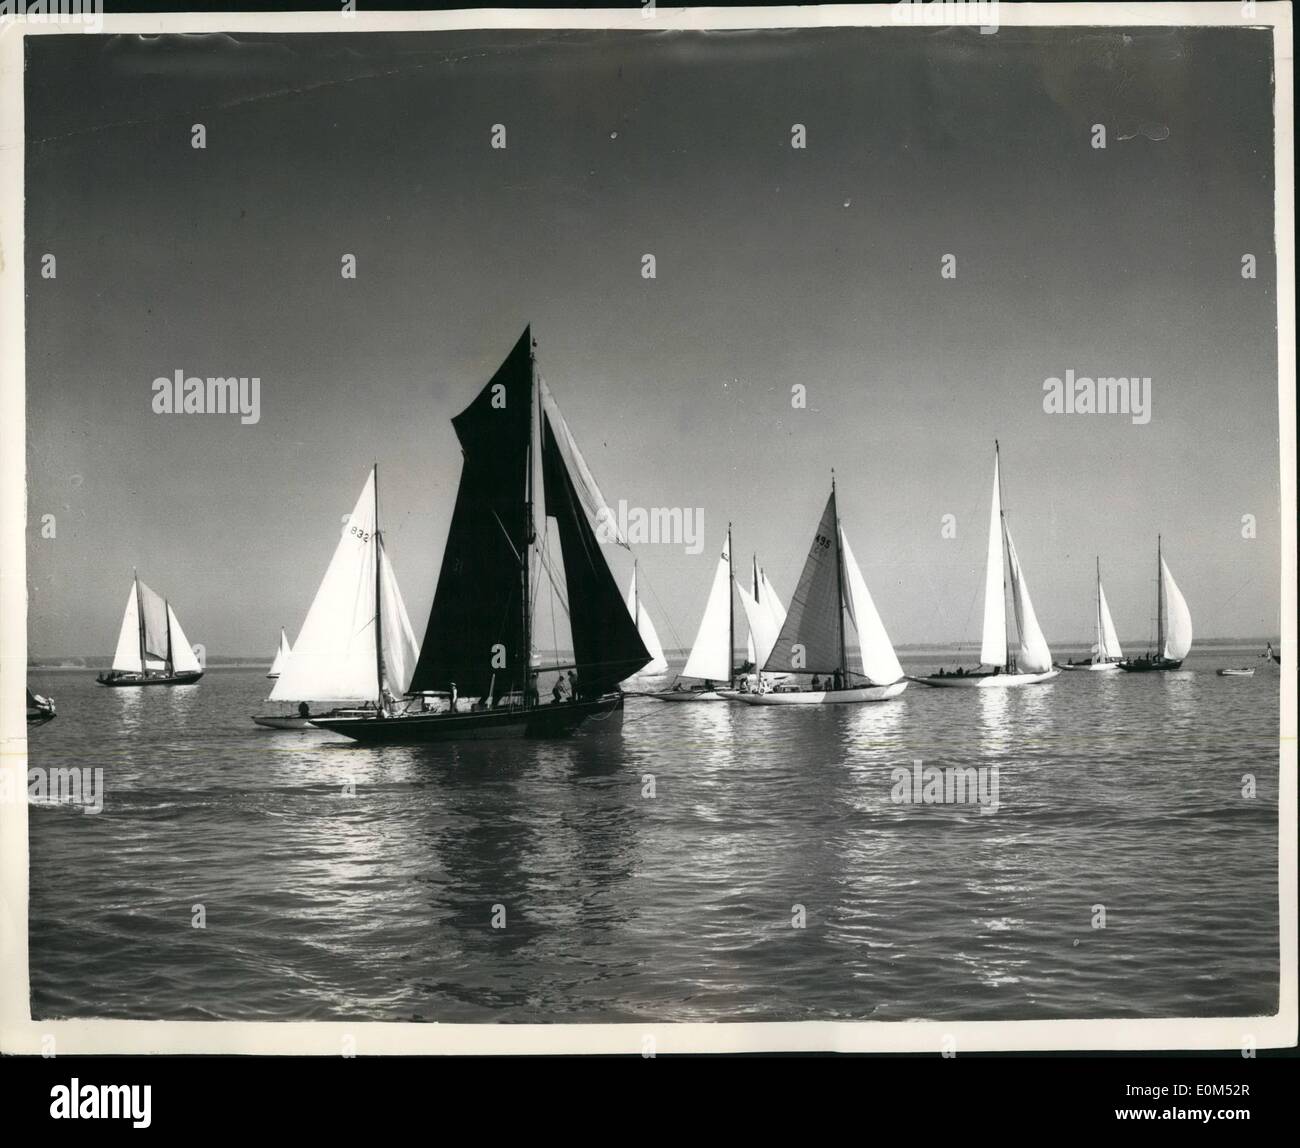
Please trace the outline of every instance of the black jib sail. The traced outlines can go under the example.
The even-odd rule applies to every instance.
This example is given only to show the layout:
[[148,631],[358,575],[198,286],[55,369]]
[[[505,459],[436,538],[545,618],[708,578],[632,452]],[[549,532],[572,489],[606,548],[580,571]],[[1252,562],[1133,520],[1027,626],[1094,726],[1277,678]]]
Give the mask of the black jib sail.
[[652,661],[588,522],[578,491],[569,473],[548,415],[544,415],[542,456],[546,514],[556,520],[562,552],[570,622],[579,687],[583,696],[594,696],[612,688]]

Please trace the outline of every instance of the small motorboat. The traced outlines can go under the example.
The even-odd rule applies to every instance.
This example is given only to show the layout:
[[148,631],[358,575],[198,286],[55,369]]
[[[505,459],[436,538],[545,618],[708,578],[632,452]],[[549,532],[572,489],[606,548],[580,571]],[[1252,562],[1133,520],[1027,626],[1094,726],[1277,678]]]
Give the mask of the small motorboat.
[[1254,675],[1256,669],[1248,667],[1241,667],[1239,668],[1224,668],[1217,670],[1217,676],[1250,677]]

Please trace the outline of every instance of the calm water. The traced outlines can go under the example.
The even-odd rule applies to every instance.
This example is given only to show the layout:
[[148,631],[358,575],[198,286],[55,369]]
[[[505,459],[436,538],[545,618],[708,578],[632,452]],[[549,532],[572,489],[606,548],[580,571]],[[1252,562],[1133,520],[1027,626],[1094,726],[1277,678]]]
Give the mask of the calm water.
[[[931,690],[915,684],[894,703],[806,710],[628,701],[621,730],[608,723],[569,741],[367,750],[329,734],[264,731],[248,721],[267,691],[262,671],[212,671],[195,687],[143,691],[102,689],[89,674],[32,674],[33,688],[56,695],[60,718],[32,732],[31,766],[103,766],[107,795],[100,815],[45,801],[30,807],[32,1011],[36,1017],[557,1021],[1132,1017],[1262,1014],[1277,1007],[1278,670],[1262,667],[1252,679],[1216,678],[1215,667],[1255,662],[1250,652],[1196,651],[1176,675],[1064,674],[1051,685],[1007,692]],[[893,803],[891,770],[917,758],[936,766],[998,765],[1001,809]],[[1240,796],[1244,772],[1259,779],[1256,800]],[[903,658],[909,673],[934,667],[934,658]],[[207,928],[191,928],[191,906],[203,904]],[[490,927],[495,904],[505,905],[506,929]],[[1095,904],[1106,906],[1107,928],[1091,927]],[[806,928],[791,927],[793,906],[805,906]],[[656,796],[644,798],[642,775],[654,774]]]

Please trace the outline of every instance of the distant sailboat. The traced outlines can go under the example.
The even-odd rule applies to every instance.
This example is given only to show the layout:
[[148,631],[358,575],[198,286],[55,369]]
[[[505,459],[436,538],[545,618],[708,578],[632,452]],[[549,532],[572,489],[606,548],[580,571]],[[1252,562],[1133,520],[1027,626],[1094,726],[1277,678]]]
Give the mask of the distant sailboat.
[[52,698],[36,694],[27,686],[26,691],[26,724],[42,724],[54,719],[56,715],[56,708]]
[[1157,549],[1157,637],[1155,650],[1141,657],[1120,662],[1120,668],[1127,672],[1158,672],[1178,669],[1191,648],[1193,633],[1191,616],[1186,602],[1162,557],[1162,539],[1158,534]]
[[[983,669],[970,672],[939,673],[914,679],[929,685],[948,688],[1001,688],[1021,686],[1047,681],[1059,675],[1060,670],[1053,666],[1051,653],[1039,626],[1013,540],[1002,509],[999,448],[995,440],[995,462],[988,538],[983,627],[980,661]],[[1008,576],[1019,643],[1019,652],[1013,655],[1009,648],[1006,605]]]
[[145,585],[133,571],[133,580],[124,613],[111,671],[96,676],[99,683],[111,687],[179,685],[197,682],[204,672],[169,602]]
[[[386,704],[370,715],[314,718],[311,723],[367,743],[417,743],[469,739],[564,736],[594,715],[621,713],[624,698],[617,685],[652,660],[604,557],[588,516],[594,508],[611,517],[560,409],[537,370],[530,328],[526,329],[508,356],[472,402],[452,420],[463,454],[462,474],[432,609],[408,692],[419,700],[401,707]],[[574,659],[570,665],[534,665],[534,557],[559,595],[560,586],[545,549],[547,518],[556,520],[563,570],[563,605],[569,617]],[[539,670],[571,671],[577,693],[543,706],[536,692]],[[452,695],[475,700],[471,708],[424,709],[432,698]],[[534,498],[544,490],[544,518],[539,531]],[[300,638],[290,662],[292,667],[304,639]]]
[[291,649],[285,630],[281,627],[279,646],[266,677],[272,679],[278,678],[282,670],[285,661]]
[[[734,658],[735,621],[734,616],[731,528],[729,523],[725,544],[717,564],[703,615],[687,662],[678,678],[669,689],[656,691],[645,696],[668,702],[718,702],[728,700],[718,689],[730,687],[735,675]],[[681,679],[695,680],[695,686],[680,686]]]
[[[835,479],[789,609],[762,665],[764,672],[827,675],[826,688],[779,688],[735,693],[736,700],[752,705],[846,704],[887,700],[903,692],[908,684],[838,518]],[[850,668],[847,652],[846,621],[854,624],[860,649],[860,672]],[[837,677],[841,688],[830,688]]]
[[627,607],[636,625],[641,638],[651,658],[650,662],[638,671],[638,675],[647,676],[664,673],[669,667],[653,621],[641,603],[639,594],[638,569],[635,562],[627,596]]
[[786,613],[764,571],[759,568],[755,557],[752,561],[751,591],[738,583],[736,587],[748,627],[746,671],[754,671],[765,664],[784,624]]
[[1096,642],[1093,648],[1094,657],[1088,661],[1076,663],[1071,659],[1068,663],[1057,663],[1062,670],[1113,671],[1118,669],[1123,656],[1101,582],[1098,556],[1096,585],[1097,591],[1095,618],[1096,624]]
[[378,466],[371,470],[339,540],[294,646],[290,648],[283,632],[273,671],[279,670],[268,700],[298,705],[295,713],[253,715],[254,723],[272,728],[303,729],[309,726],[308,703],[318,702],[382,708],[407,690],[419,650],[378,523]]

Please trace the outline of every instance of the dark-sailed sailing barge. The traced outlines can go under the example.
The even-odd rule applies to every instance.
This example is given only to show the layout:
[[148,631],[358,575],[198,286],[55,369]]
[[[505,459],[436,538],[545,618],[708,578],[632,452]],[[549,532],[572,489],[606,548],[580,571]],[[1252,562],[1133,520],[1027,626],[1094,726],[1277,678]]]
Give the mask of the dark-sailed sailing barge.
[[[651,661],[588,519],[588,509],[603,503],[568,427],[537,370],[530,327],[526,329],[509,355],[477,397],[452,421],[463,452],[462,476],[430,616],[405,705],[380,707],[374,714],[315,718],[312,724],[367,743],[422,743],[448,740],[564,736],[589,718],[622,711],[623,697],[617,685]],[[574,657],[573,664],[533,666],[533,619],[536,590],[542,574],[555,578],[543,550],[547,518],[556,520]],[[542,704],[536,685],[538,673],[575,671],[576,688],[565,698]],[[472,708],[427,712],[419,707],[430,694],[475,699]],[[540,476],[544,517],[538,530],[535,497]]]

